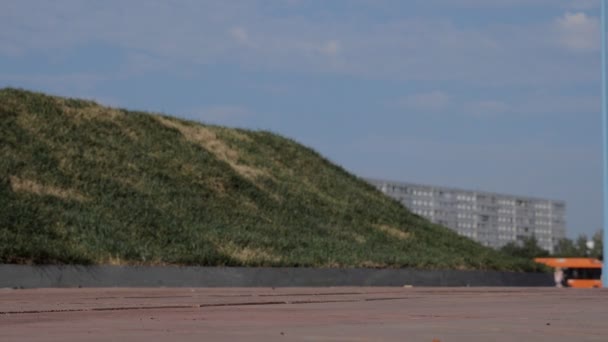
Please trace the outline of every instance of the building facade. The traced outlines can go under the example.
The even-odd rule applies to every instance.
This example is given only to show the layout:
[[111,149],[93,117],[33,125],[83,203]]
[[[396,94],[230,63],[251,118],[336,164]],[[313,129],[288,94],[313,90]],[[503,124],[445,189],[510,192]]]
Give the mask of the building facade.
[[552,253],[555,246],[560,239],[565,238],[566,232],[566,202],[553,200],[458,189],[372,179],[366,180],[384,193],[396,199],[413,212],[428,219],[433,222],[451,228],[461,235],[468,237],[486,246],[499,248],[510,242],[520,241],[526,237],[536,236],[539,246]]

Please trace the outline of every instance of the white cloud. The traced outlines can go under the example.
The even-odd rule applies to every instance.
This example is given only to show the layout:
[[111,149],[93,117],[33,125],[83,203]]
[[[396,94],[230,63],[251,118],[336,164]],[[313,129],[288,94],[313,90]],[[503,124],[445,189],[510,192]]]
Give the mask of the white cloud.
[[502,101],[490,100],[483,100],[481,101],[476,101],[466,104],[464,108],[467,114],[477,117],[495,117],[504,114],[510,110],[510,108],[508,104]]
[[575,116],[594,114],[600,113],[600,97],[592,95],[567,95],[555,93],[551,94],[533,94],[526,95],[509,101],[491,100],[481,100],[468,102],[462,107],[467,114],[478,117],[494,117],[509,114],[509,115],[526,116]]
[[[435,7],[462,8],[480,9],[481,8],[520,8],[524,9],[535,8],[550,8],[554,7],[572,9],[591,9],[598,8],[600,4],[600,0],[494,0],[490,1],[486,0],[408,0],[411,2],[417,4],[422,4]],[[378,2],[381,0],[374,0],[374,2]]]
[[430,111],[434,112],[443,110],[447,108],[450,102],[450,96],[446,93],[442,91],[436,90],[431,92],[412,94],[408,95],[396,101],[396,105],[401,108],[418,110],[423,111]]
[[246,45],[250,44],[248,32],[243,28],[241,27],[232,27],[229,32],[232,38],[238,43]]
[[319,48],[319,51],[324,54],[330,56],[336,56],[340,51],[340,44],[338,41],[334,40],[330,40],[324,44]]
[[[127,54],[139,54],[163,61],[158,67],[184,70],[201,64],[232,63],[260,70],[296,70],[300,72],[342,73],[366,78],[417,81],[458,81],[464,84],[521,85],[561,84],[593,80],[597,79],[597,72],[588,60],[575,60],[554,54],[554,42],[579,50],[593,49],[594,38],[587,35],[597,24],[597,19],[582,13],[571,13],[552,22],[550,17],[540,18],[540,23],[519,25],[502,23],[498,20],[478,26],[457,24],[449,18],[402,16],[380,21],[372,15],[362,15],[355,20],[342,19],[329,11],[317,17],[305,15],[288,10],[280,15],[268,10],[264,1],[206,1],[144,2],[107,0],[93,4],[75,0],[37,1],[8,2],[0,13],[0,41],[6,42],[0,53],[50,55],[98,42],[123,50]],[[450,7],[486,8],[526,6],[551,6],[554,10],[563,8],[571,1],[559,0],[495,0],[435,0]],[[359,1],[357,7],[363,11],[391,4]],[[145,64],[153,67],[155,62],[150,60]]]
[[595,50],[600,46],[600,24],[597,18],[591,17],[583,12],[572,13],[568,12],[556,20],[556,24],[559,35],[558,37],[560,45],[572,50],[583,50],[581,51]]

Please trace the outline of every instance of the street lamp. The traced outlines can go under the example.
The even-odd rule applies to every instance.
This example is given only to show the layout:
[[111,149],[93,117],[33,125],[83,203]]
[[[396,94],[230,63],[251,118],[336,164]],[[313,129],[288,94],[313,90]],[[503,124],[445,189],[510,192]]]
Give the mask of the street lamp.
[[603,217],[604,221],[603,230],[603,256],[602,281],[603,287],[608,288],[608,269],[607,265],[608,251],[608,125],[608,115],[607,96],[606,91],[607,91],[606,58],[606,0],[601,0],[601,49],[602,97],[602,120],[603,142]]

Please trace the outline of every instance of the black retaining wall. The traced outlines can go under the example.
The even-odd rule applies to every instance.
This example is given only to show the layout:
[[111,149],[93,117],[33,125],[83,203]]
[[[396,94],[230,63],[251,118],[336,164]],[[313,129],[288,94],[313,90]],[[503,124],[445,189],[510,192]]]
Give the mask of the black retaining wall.
[[553,286],[553,275],[544,273],[524,273],[481,271],[431,271],[408,269],[326,269],[304,268],[252,268],[230,267],[157,267],[105,266],[46,266],[4,265],[0,264],[0,288],[84,287],[288,287],[301,286],[305,287],[318,286],[450,286],[456,287],[471,286],[518,286],[522,287]]

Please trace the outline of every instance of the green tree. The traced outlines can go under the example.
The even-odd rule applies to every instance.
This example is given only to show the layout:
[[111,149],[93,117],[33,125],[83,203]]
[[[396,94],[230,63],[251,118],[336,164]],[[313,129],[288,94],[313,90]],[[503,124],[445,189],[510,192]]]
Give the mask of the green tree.
[[566,238],[564,238],[559,240],[555,248],[553,255],[557,257],[580,257],[582,252],[578,249],[573,240]]
[[506,254],[512,256],[516,257],[520,257],[528,259],[532,259],[538,257],[544,257],[549,256],[549,252],[545,250],[538,245],[538,241],[535,236],[530,236],[532,237],[524,238],[518,242],[512,242],[502,247],[501,251]]
[[592,240],[594,244],[593,248],[589,251],[589,256],[592,257],[596,258],[600,260],[603,260],[603,232],[600,230],[593,235]]
[[582,257],[586,257],[588,253],[587,243],[589,239],[588,238],[586,234],[580,234],[575,241],[575,245],[577,249],[579,252],[579,256]]
[[[557,257],[590,257],[602,260],[603,258],[603,250],[602,231],[600,230],[595,233],[590,240],[584,233],[580,235],[574,240],[566,238],[560,240],[557,244],[553,255]],[[589,249],[587,245],[588,241],[593,241],[593,246]]]

